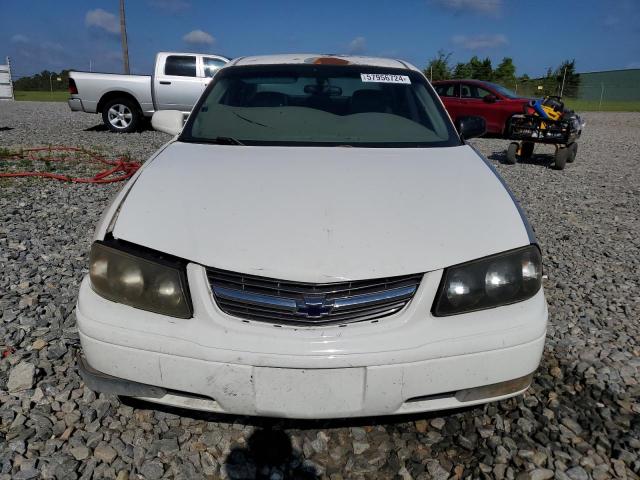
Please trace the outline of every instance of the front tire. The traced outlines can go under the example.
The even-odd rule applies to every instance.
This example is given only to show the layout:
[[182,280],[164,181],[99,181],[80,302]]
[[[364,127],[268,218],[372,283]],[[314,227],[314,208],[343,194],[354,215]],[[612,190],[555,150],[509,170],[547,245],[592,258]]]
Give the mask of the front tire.
[[512,165],[517,163],[517,154],[519,146],[518,142],[513,142],[509,144],[506,155],[506,163]]
[[523,160],[529,160],[533,156],[534,148],[535,144],[532,142],[523,142],[522,144],[521,151],[520,155]]
[[568,147],[569,150],[570,148],[570,154],[567,159],[568,164],[569,163],[573,163],[575,160],[577,154],[578,148],[578,147],[577,143],[573,142]]
[[559,147],[556,152],[555,159],[555,163],[554,168],[557,170],[564,170],[568,159],[571,154],[571,149],[567,147]]
[[123,133],[128,133],[136,131],[139,127],[143,116],[136,102],[126,98],[116,98],[106,102],[102,111],[102,117],[105,124],[112,132]]

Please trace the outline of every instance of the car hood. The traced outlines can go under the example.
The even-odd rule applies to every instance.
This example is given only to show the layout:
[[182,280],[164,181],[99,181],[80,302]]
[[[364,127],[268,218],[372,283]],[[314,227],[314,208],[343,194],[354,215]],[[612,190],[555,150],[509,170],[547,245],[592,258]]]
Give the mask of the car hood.
[[112,233],[115,237],[208,266],[244,273],[297,281],[322,282],[376,278],[430,271],[529,244],[529,238],[518,209],[498,177],[471,147],[381,149],[333,147],[263,147],[208,145],[177,142],[169,146],[146,166],[124,200]]

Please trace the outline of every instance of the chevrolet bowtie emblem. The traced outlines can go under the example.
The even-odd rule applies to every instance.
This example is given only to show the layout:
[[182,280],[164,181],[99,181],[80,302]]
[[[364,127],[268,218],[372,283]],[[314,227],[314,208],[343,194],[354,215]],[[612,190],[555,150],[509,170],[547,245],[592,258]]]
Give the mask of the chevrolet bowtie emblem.
[[296,314],[302,316],[309,318],[321,318],[329,315],[333,307],[333,301],[325,299],[327,297],[323,295],[304,295],[302,300],[298,300],[297,305]]

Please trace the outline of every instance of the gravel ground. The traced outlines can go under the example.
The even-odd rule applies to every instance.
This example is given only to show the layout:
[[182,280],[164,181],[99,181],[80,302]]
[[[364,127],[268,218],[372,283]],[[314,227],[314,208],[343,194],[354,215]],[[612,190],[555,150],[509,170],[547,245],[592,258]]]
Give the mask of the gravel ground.
[[[461,411],[402,417],[323,422],[293,422],[153,409],[148,405],[95,394],[82,386],[73,357],[79,345],[73,310],[79,282],[86,272],[91,233],[104,207],[121,185],[73,185],[34,179],[0,180],[0,351],[12,352],[0,360],[0,480],[40,478],[72,479],[77,478],[308,478],[412,478],[581,479],[640,478],[640,308],[639,271],[640,113],[590,113],[576,162],[561,172],[549,168],[551,150],[544,149],[527,164],[503,165],[505,141],[480,139],[473,143],[493,162],[522,203],[536,231],[544,255],[550,322],[543,361],[528,392],[519,398]],[[0,103],[0,147],[27,147],[52,144],[91,147],[143,160],[169,137],[152,131],[121,136],[101,130],[97,116],[70,113],[64,104],[30,103]]]

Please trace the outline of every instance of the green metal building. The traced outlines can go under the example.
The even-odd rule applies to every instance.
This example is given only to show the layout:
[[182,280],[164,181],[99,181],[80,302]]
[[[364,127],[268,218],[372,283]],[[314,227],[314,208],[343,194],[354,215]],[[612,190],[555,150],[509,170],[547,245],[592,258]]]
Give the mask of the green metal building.
[[606,101],[640,101],[640,69],[628,69],[624,70],[617,70],[580,73],[580,80],[577,98],[583,100],[590,100],[599,101],[601,98]]

